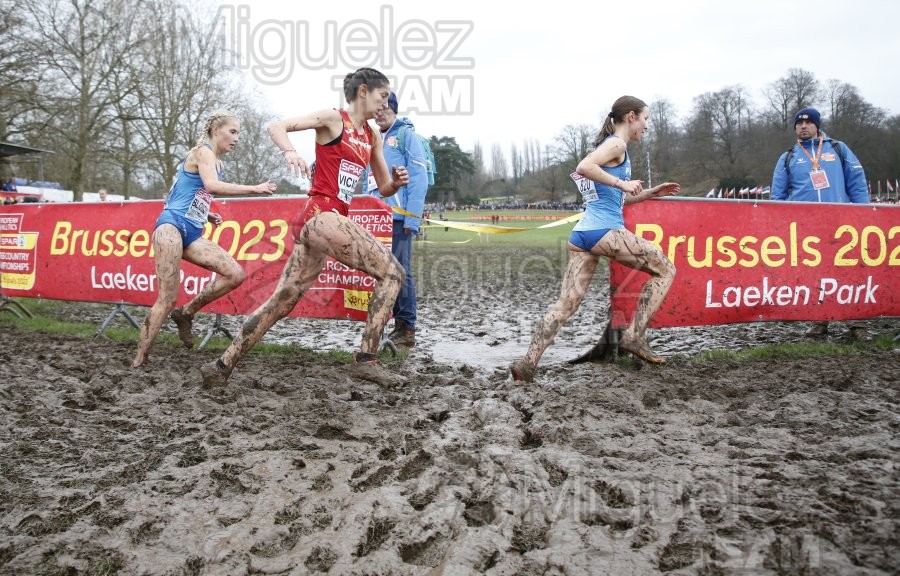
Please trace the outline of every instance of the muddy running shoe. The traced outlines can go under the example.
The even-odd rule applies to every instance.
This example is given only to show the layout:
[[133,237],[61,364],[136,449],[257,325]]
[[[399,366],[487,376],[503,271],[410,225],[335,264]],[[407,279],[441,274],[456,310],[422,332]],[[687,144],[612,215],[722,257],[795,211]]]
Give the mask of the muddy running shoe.
[[203,377],[203,388],[213,388],[222,387],[226,385],[229,377],[233,370],[225,365],[220,358],[215,361],[201,366],[200,371]]
[[354,356],[354,361],[348,372],[352,377],[372,382],[384,387],[398,387],[404,385],[408,382],[407,378],[399,374],[393,373],[380,364],[377,354],[358,352]]
[[520,360],[513,363],[509,366],[509,371],[514,381],[532,382],[535,374],[535,368],[530,366],[523,360]]
[[178,329],[178,334],[180,339],[187,348],[192,348],[194,344],[194,337],[192,333],[192,323],[193,317],[186,315],[181,308],[175,308],[170,315],[171,318],[175,323]]
[[805,335],[807,337],[816,338],[825,337],[828,333],[829,322],[825,321],[819,322],[814,322],[806,332]]
[[377,354],[372,353],[356,352],[353,356],[353,362],[356,364],[366,364],[379,365],[380,363]]
[[620,349],[629,352],[647,362],[655,364],[664,364],[667,360],[654,352],[646,341],[642,339],[627,339],[623,338],[618,345]]

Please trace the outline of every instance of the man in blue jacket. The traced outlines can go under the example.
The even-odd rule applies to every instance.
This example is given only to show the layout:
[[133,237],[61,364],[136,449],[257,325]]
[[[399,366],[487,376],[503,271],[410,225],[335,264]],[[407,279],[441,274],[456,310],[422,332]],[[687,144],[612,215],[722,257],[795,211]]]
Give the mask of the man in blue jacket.
[[[409,183],[394,195],[385,199],[388,204],[404,212],[394,211],[393,220],[392,252],[406,272],[406,279],[394,304],[393,313],[395,321],[393,331],[387,336],[395,345],[410,348],[415,345],[415,338],[417,314],[416,289],[411,267],[413,238],[417,235],[421,221],[428,184],[427,163],[422,145],[414,133],[414,125],[407,117],[397,117],[398,101],[395,93],[391,92],[388,99],[388,108],[377,114],[375,120],[381,131],[383,140],[384,157],[388,166],[405,166],[409,175]],[[368,193],[378,195],[377,188],[370,187]]]
[[[775,166],[771,191],[771,200],[782,200],[839,203],[856,203],[865,204],[869,202],[868,187],[862,165],[846,144],[830,138],[821,129],[821,117],[818,110],[809,107],[796,112],[794,126],[798,141],[791,149],[781,155]],[[828,331],[828,322],[815,322],[807,332],[807,336],[825,336]]]
[[804,108],[795,115],[795,131],[798,141],[790,150],[781,155],[775,167],[771,189],[771,199],[779,200],[848,203],[868,203],[868,188],[863,168],[860,162],[846,145],[830,138],[820,129],[821,119],[820,114],[815,108]]

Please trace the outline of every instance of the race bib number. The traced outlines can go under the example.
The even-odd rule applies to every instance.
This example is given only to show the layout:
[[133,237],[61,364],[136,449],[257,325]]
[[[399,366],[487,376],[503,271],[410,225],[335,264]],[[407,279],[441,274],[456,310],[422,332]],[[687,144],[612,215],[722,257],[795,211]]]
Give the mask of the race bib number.
[[368,174],[367,185],[367,192],[371,193],[377,190],[377,186],[373,172],[369,170]]
[[828,181],[826,172],[823,170],[812,170],[810,174],[811,181],[814,189],[819,190],[829,187],[829,183]]
[[205,225],[209,212],[212,196],[205,189],[200,188],[195,195],[188,209],[185,214],[185,218],[190,221],[200,225]]
[[364,167],[344,159],[342,159],[339,167],[338,178],[338,198],[346,204],[350,204],[353,196],[357,188],[360,183],[360,179],[364,171]]
[[574,172],[569,175],[578,189],[579,193],[582,195],[584,202],[596,201],[598,197],[594,183],[590,180],[580,175],[576,172]]

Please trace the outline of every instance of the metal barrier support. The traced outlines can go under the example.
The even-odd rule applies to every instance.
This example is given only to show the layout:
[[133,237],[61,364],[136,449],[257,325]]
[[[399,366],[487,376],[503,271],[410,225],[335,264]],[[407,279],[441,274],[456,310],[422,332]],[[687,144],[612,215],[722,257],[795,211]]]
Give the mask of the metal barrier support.
[[98,338],[105,330],[116,316],[120,314],[123,315],[134,328],[140,329],[139,325],[132,315],[125,309],[124,303],[119,302],[116,306],[103,322],[94,336],[93,339]]
[[33,318],[33,314],[22,304],[6,296],[0,296],[0,311],[7,311],[13,313],[20,319],[26,316],[29,318]]
[[211,339],[216,333],[221,333],[228,338],[233,340],[233,337],[227,329],[222,324],[222,314],[216,314],[214,323],[209,329],[199,345],[197,349],[202,349]]

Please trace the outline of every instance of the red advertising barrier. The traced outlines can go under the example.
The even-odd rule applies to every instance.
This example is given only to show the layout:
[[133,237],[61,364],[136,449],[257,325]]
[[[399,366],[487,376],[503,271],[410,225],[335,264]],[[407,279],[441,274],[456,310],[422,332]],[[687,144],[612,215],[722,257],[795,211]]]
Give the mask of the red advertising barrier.
[[[40,204],[0,206],[0,270],[2,274],[1,292],[7,296],[38,297],[63,300],[126,303],[149,306],[156,301],[157,289],[151,237],[153,227],[162,208],[161,200],[124,203],[60,204]],[[286,259],[293,247],[291,223],[306,203],[305,197],[215,200],[211,210],[222,215],[223,223],[217,227],[207,224],[203,235],[227,250],[247,272],[247,279],[239,288],[204,308],[204,312],[245,315],[253,311],[272,294]],[[369,298],[376,283],[375,279],[329,258],[315,283],[292,311],[291,316],[365,320]],[[368,195],[353,199],[349,216],[387,245],[391,244],[393,219],[390,208],[380,200]],[[212,279],[212,272],[182,261],[180,305],[189,301]]]
[[[638,235],[658,245],[676,265],[676,280],[650,325],[656,327],[688,326],[775,320],[842,320],[900,316],[900,206],[688,199],[674,198],[625,206],[625,225]],[[649,275],[612,262],[610,270],[614,326],[625,326],[632,317],[640,290]]]

